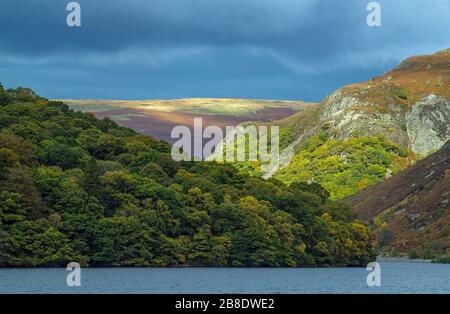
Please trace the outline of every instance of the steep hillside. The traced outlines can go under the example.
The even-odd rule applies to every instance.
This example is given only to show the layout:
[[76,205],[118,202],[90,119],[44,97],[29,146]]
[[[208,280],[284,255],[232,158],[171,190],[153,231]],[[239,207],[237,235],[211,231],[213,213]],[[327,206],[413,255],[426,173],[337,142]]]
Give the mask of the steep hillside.
[[445,146],[437,152],[404,171],[383,182],[366,189],[347,199],[356,209],[357,213],[361,219],[372,222],[377,233],[377,242],[379,247],[387,251],[394,250],[398,252],[410,252],[419,256],[437,254],[443,253],[450,248],[450,141]]
[[[328,187],[331,194],[336,199],[348,196],[368,186],[388,178],[392,175],[442,147],[450,137],[450,48],[432,55],[412,57],[404,61],[390,72],[366,82],[349,85],[337,90],[318,105],[272,123],[281,126],[281,141],[283,150],[280,157],[280,166],[264,176],[265,178],[274,177],[286,183],[301,181],[317,182]],[[386,144],[374,148],[378,152],[369,160],[365,160],[363,155],[348,159],[349,153],[354,151],[355,141],[363,143],[369,139],[373,144],[379,138]],[[388,146],[398,147],[389,153],[381,146]],[[317,148],[311,148],[311,143],[317,143]]]
[[364,188],[384,180],[394,173],[404,169],[408,166],[409,160],[407,151],[388,141],[383,136],[373,137],[357,137],[346,140],[332,140],[326,132],[318,136],[313,136],[302,145],[300,150],[296,153],[288,167],[283,168],[275,174],[275,178],[289,185],[295,182],[315,182],[323,186],[330,194],[331,199],[336,200],[349,196]]
[[[431,55],[412,57],[404,61],[396,68],[382,76],[374,78],[367,82],[349,85],[337,90],[317,106],[287,118],[276,121],[272,124],[293,129],[293,135],[292,142],[296,147],[312,137],[325,131],[330,134],[332,138],[339,140],[346,140],[356,135],[361,136],[375,136],[380,134],[393,143],[410,150],[417,155],[425,156],[441,147],[450,137],[450,48]],[[286,154],[283,161],[284,166],[290,162],[289,158]]]
[[393,142],[411,149],[414,153],[424,156],[442,146],[450,137],[450,50],[445,50],[430,56],[413,57],[406,60],[393,70],[382,76],[365,83],[347,86],[331,95],[324,103],[319,117],[323,121],[330,121],[330,131],[336,133],[337,138],[346,138],[356,131],[369,135],[379,133],[384,135]]

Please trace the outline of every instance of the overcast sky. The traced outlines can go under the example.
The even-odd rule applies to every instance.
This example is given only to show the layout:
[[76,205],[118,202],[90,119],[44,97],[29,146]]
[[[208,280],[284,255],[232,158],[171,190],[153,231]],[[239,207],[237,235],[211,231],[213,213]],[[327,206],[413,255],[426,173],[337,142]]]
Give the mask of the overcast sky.
[[363,81],[383,73],[410,55],[430,53],[450,47],[450,0],[380,0],[382,8],[382,27],[370,28],[366,23],[368,0],[93,0],[80,0],[82,28],[69,28],[66,23],[68,0],[0,0],[0,80],[6,87],[27,86],[48,98],[151,99],[193,97],[235,97],[319,101],[335,89],[352,82]]

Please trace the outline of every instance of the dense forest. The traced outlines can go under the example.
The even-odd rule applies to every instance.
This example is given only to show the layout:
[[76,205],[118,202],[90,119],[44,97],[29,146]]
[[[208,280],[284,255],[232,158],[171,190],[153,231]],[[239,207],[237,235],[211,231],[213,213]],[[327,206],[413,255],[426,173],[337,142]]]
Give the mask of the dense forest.
[[[377,183],[381,182],[393,175],[407,168],[416,158],[412,152],[389,141],[382,135],[372,136],[360,136],[357,131],[351,138],[344,140],[336,140],[328,132],[324,131],[318,135],[312,136],[297,148],[290,162],[286,167],[277,170],[273,177],[288,185],[297,182],[314,182],[319,184],[330,193],[330,200],[341,200]],[[261,178],[265,173],[261,170],[261,163],[257,161],[244,161],[231,164],[241,173]],[[280,148],[284,150],[291,139],[290,128],[284,126],[280,131]]]
[[35,94],[31,89],[21,88],[5,90],[0,84],[0,266],[62,266],[72,261],[91,266],[327,266],[363,266],[375,258],[368,227],[356,220],[352,209],[343,203],[331,201],[329,193],[317,183],[292,182],[289,187],[275,179],[266,180],[246,175],[230,165],[211,162],[176,162],[170,157],[170,145],[120,126],[108,119],[98,120],[91,114],[72,111],[62,102],[50,101]]
[[413,158],[408,150],[388,141],[383,135],[373,136],[361,136],[357,134],[346,140],[335,140],[326,132],[319,134],[308,139],[297,152],[288,166],[276,173],[275,178],[287,184],[298,181],[316,182],[322,185],[329,193],[332,200],[342,199],[379,182],[383,181],[391,175],[407,168]]

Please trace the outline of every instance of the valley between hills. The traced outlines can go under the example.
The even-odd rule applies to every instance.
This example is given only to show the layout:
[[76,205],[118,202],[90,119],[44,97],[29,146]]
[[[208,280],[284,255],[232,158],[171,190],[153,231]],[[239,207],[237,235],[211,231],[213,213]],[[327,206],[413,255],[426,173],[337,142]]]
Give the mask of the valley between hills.
[[[120,124],[144,133],[170,142],[170,131],[177,123],[192,127],[193,117],[203,117],[207,125],[268,124],[281,126],[281,167],[267,175],[289,185],[297,182],[320,183],[330,194],[331,199],[338,201],[347,201],[356,208],[359,218],[371,224],[375,237],[375,245],[380,252],[388,255],[407,254],[413,257],[430,258],[447,254],[450,247],[450,235],[448,164],[448,144],[443,148],[450,138],[450,48],[430,55],[409,57],[389,72],[365,82],[352,84],[339,89],[319,103],[309,103],[298,101],[273,101],[238,99],[191,99],[152,101],[92,101],[64,100],[72,109],[92,112],[97,118],[109,117]],[[257,162],[243,162],[234,165],[240,172],[255,176],[263,176]]]

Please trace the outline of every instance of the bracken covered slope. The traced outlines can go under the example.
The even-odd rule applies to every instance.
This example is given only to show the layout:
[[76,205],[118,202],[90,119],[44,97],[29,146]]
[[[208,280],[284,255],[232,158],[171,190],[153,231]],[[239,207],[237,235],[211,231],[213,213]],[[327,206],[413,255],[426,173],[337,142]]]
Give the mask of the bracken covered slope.
[[450,207],[449,203],[450,193],[450,142],[447,142],[441,150],[418,162],[413,166],[383,182],[366,189],[347,199],[355,207],[360,219],[373,222],[378,230],[378,243],[380,247],[384,246],[399,252],[407,252],[413,250],[422,251],[428,249],[437,253],[443,253],[450,248]]

